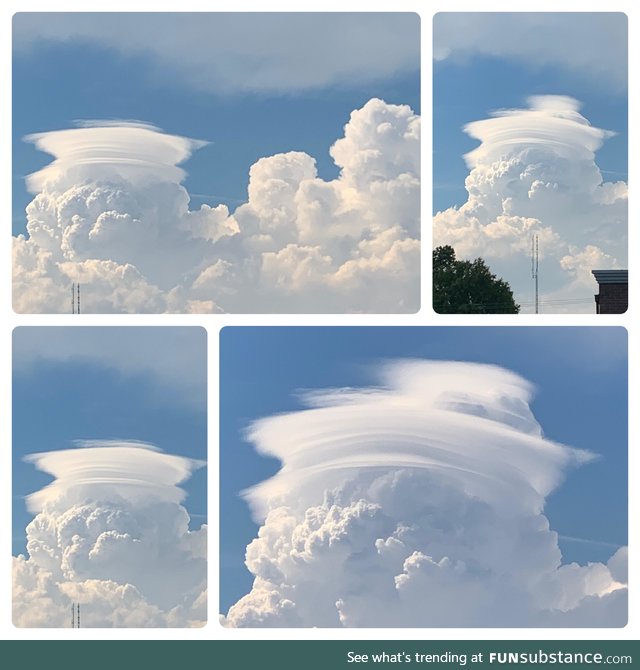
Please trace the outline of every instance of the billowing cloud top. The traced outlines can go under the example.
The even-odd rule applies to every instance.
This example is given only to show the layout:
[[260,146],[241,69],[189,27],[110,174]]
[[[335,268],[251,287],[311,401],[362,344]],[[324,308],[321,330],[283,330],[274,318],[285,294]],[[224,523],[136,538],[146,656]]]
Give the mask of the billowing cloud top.
[[190,195],[180,182],[184,174],[177,164],[203,143],[170,135],[138,123],[101,124],[32,136],[32,142],[57,157],[52,164],[29,178],[29,188],[39,191],[27,208],[27,234],[14,237],[14,310],[21,312],[68,312],[71,283],[81,283],[83,313],[126,312],[412,312],[419,308],[419,259],[420,119],[408,105],[396,105],[374,97],[350,115],[343,134],[329,149],[340,175],[327,181],[318,176],[315,159],[304,152],[292,151],[259,158],[250,169],[246,200],[232,212],[226,204],[189,209]]
[[81,603],[83,627],[127,627],[202,626],[206,618],[206,525],[191,529],[189,513],[180,503],[185,493],[178,487],[202,462],[167,454],[149,444],[135,441],[90,440],[78,442],[78,448],[34,454],[26,458],[38,468],[55,477],[54,482],[26,498],[27,507],[35,516],[26,528],[27,556],[21,555],[13,558],[13,620],[15,625],[27,627],[68,627],[70,603]]
[[54,162],[39,171],[28,176],[26,180],[27,188],[33,193],[39,193],[48,181],[55,182],[63,176],[68,180],[71,175],[80,176],[85,180],[120,177],[132,182],[154,179],[179,183],[184,177],[184,171],[176,166],[188,159],[193,151],[204,146],[207,142],[166,134],[155,126],[138,122],[120,121],[85,121],[77,128],[39,133],[29,135],[24,139],[35,144],[37,148],[54,156]]
[[481,141],[481,145],[464,156],[470,169],[482,163],[489,164],[512,153],[518,148],[539,145],[554,152],[560,157],[572,160],[593,160],[595,152],[599,149],[605,139],[612,136],[613,132],[592,127],[587,120],[579,113],[580,105],[579,101],[568,96],[554,95],[539,95],[528,98],[529,109],[515,109],[499,110],[493,113],[491,118],[473,122],[466,125],[464,129],[472,137]]
[[498,367],[460,362],[407,361],[388,364],[382,374],[380,388],[315,392],[305,397],[316,408],[267,418],[253,424],[248,434],[260,453],[280,459],[283,465],[277,476],[245,493],[258,517],[263,519],[270,508],[283,503],[306,506],[321,501],[324,491],[341,485],[361,471],[398,468],[430,470],[475,498],[515,513],[524,509],[540,512],[546,496],[558,483],[567,464],[589,460],[591,454],[562,446],[545,438],[529,407],[531,385],[516,374]]
[[488,118],[469,123],[463,128],[470,136],[480,141],[480,145],[464,156],[470,171],[465,180],[467,201],[437,213],[434,218],[433,240],[435,246],[452,245],[460,259],[483,257],[497,275],[508,281],[523,312],[533,312],[530,260],[532,236],[538,236],[540,253],[540,311],[594,312],[593,294],[597,288],[591,270],[625,267],[627,255],[627,185],[624,181],[606,182],[595,160],[595,153],[614,132],[594,127],[580,112],[580,102],[571,97],[559,95],[539,95],[528,98],[526,108],[498,110]]
[[203,466],[204,462],[163,453],[151,444],[134,441],[94,440],[76,442],[79,448],[38,453],[26,456],[25,460],[32,463],[40,470],[54,476],[56,481],[27,497],[27,509],[35,515],[43,510],[47,504],[60,504],[61,499],[66,506],[73,500],[108,498],[113,495],[134,502],[142,498],[152,497],[176,503],[182,502],[185,492],[176,486],[187,479],[193,470]]
[[543,511],[546,496],[559,484],[568,466],[590,460],[594,455],[546,440],[529,406],[533,387],[518,375],[491,365],[440,361],[408,360],[389,363],[382,367],[376,387],[320,391],[305,395],[309,409],[260,420],[251,426],[249,436],[260,452],[281,459],[283,468],[272,478],[245,493],[261,526],[256,537],[247,547],[245,565],[255,577],[251,591],[231,607],[222,622],[230,626],[414,627],[419,626],[621,626],[626,621],[626,548],[619,549],[608,564],[563,565],[557,537]]

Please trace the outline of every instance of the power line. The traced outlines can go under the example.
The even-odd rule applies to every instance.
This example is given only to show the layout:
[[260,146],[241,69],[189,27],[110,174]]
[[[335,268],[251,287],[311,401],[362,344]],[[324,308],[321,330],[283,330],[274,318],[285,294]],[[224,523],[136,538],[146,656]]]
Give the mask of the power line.
[[[585,304],[593,302],[591,298],[577,298],[573,299],[560,299],[538,300],[538,306],[559,306],[577,304]],[[489,310],[502,309],[506,309],[513,306],[511,303],[505,302],[483,303],[475,302],[474,303],[470,302],[460,306],[461,308],[468,309],[479,310],[484,309]],[[518,302],[520,307],[527,306],[535,306],[536,302],[525,302]]]

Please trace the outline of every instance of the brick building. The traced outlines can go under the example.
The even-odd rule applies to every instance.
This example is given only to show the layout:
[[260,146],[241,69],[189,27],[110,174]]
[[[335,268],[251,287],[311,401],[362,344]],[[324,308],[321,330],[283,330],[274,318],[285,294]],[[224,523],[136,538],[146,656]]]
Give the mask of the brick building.
[[599,285],[599,293],[595,295],[596,309],[596,314],[620,314],[626,312],[628,304],[628,270],[593,270],[592,273]]

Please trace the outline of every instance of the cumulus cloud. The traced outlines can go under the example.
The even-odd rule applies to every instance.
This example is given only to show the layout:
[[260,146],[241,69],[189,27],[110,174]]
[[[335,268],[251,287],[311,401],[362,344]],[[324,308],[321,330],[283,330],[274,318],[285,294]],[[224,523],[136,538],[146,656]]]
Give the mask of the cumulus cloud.
[[43,45],[71,42],[88,47],[103,46],[126,56],[144,60],[162,85],[184,86],[218,94],[245,92],[271,93],[295,92],[360,82],[370,82],[418,70],[420,57],[420,20],[416,13],[315,13],[311,12],[289,13],[122,13],[17,13],[13,23],[13,47],[19,56]]
[[[448,13],[438,13],[434,19],[434,41],[433,52],[435,61],[471,59],[477,55],[501,58],[524,63],[536,69],[546,66],[562,70],[616,92],[625,91],[627,87],[628,32],[626,15],[622,13],[556,12],[478,13],[468,12]],[[601,48],[593,49],[592,44],[598,44]]]
[[409,107],[373,99],[352,113],[343,135],[329,150],[341,174],[328,182],[318,177],[314,158],[297,150],[259,159],[250,169],[247,200],[231,214],[226,204],[189,210],[189,195],[180,182],[184,174],[179,166],[201,142],[168,135],[141,123],[91,124],[85,127],[30,136],[37,146],[55,155],[53,163],[27,179],[36,196],[27,208],[27,234],[14,238],[14,309],[19,312],[69,312],[70,284],[81,283],[84,312],[413,312],[419,308],[419,158],[420,120]]
[[531,311],[531,281],[528,262],[533,234],[538,236],[540,253],[541,297],[546,311],[592,312],[595,285],[591,270],[625,267],[627,255],[627,186],[625,182],[605,182],[595,160],[595,153],[613,132],[593,127],[580,112],[580,102],[567,96],[542,95],[529,98],[527,109],[498,110],[490,118],[466,124],[465,132],[481,144],[464,157],[470,171],[465,181],[468,197],[465,203],[437,213],[434,218],[434,245],[451,244],[463,258],[483,256],[494,271],[509,281],[525,311]]
[[607,564],[563,564],[557,536],[543,512],[546,498],[560,485],[568,468],[589,462],[595,455],[547,440],[530,407],[533,389],[527,381],[506,369],[480,364],[410,360],[385,365],[378,386],[358,389],[331,389],[306,395],[307,410],[256,420],[247,433],[259,453],[280,459],[282,468],[274,477],[244,492],[261,529],[246,550],[246,565],[255,577],[252,590],[231,607],[222,622],[229,626],[411,627],[416,626],[622,626],[626,621],[626,548],[621,548]]
[[38,469],[54,477],[53,483],[27,497],[27,508],[35,516],[27,527],[27,555],[13,557],[13,623],[20,627],[69,627],[71,603],[80,603],[83,627],[175,627],[202,626],[206,621],[206,525],[190,531],[188,512],[182,504],[184,493],[179,487],[203,462],[166,454],[151,445],[139,442],[83,441],[73,449],[34,454],[26,458]]

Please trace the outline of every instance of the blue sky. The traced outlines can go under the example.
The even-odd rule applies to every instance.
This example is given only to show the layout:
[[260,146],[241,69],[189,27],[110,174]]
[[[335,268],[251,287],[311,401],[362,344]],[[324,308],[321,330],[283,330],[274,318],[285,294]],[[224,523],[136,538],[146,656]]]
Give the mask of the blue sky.
[[[623,13],[555,12],[438,13],[433,22],[433,180],[434,245],[452,244],[460,258],[484,258],[494,273],[508,281],[524,313],[534,313],[529,251],[533,233],[540,241],[540,312],[593,313],[592,297],[598,288],[590,271],[602,268],[627,268],[628,137],[627,82],[628,73],[627,18]],[[614,198],[601,197],[605,192],[615,192]]]
[[[203,460],[207,458],[206,380],[206,332],[200,328],[141,328],[137,327],[95,328],[91,327],[27,328],[14,329],[13,420],[13,554],[25,553],[25,527],[31,518],[25,509],[24,496],[37,490],[51,481],[50,477],[22,460],[25,455],[37,452],[73,448],[72,440],[80,439],[130,439],[150,442],[168,453]],[[192,526],[198,528],[207,521],[206,468],[196,470],[183,487],[187,492],[185,505],[190,514]]]
[[510,62],[500,58],[479,56],[470,61],[462,63],[447,60],[434,63],[434,134],[434,180],[433,207],[434,213],[465,202],[468,196],[463,183],[469,171],[462,156],[476,147],[479,143],[464,133],[463,126],[470,122],[488,117],[489,113],[497,109],[523,107],[528,96],[539,94],[569,95],[583,102],[581,113],[595,126],[617,132],[616,136],[607,140],[597,154],[596,159],[606,181],[627,180],[627,144],[627,95],[616,94],[570,75],[558,68],[548,67],[534,69],[525,64]]
[[[513,15],[495,14],[492,26],[487,19],[481,30],[476,30],[476,36],[459,37],[459,43],[450,43],[449,27],[443,21],[452,21],[450,14],[437,14],[434,20],[434,42],[436,49],[448,47],[453,51],[449,57],[434,60],[433,76],[434,152],[434,213],[465,202],[464,180],[469,171],[461,156],[477,146],[478,142],[467,136],[462,129],[466,123],[486,118],[493,110],[524,107],[527,96],[551,94],[572,96],[583,103],[581,112],[594,126],[614,131],[616,136],[607,140],[595,157],[606,181],[627,180],[627,92],[624,84],[626,72],[626,44],[622,45],[618,32],[626,33],[626,17],[622,14],[607,14],[607,24],[595,14],[547,14],[535,15],[527,44],[510,44],[504,33],[512,30],[516,20],[523,26],[532,14]],[[597,41],[606,47],[599,48],[601,70],[583,52],[595,53],[591,39],[578,43],[582,35],[578,22],[583,22],[586,35],[598,30],[598,21],[603,21]],[[543,28],[535,27],[539,17],[550,17]],[[568,16],[567,29],[561,27]],[[503,24],[504,16],[512,17]],[[463,47],[461,43],[468,38],[468,43]],[[479,44],[485,38],[487,45]],[[495,43],[504,40],[505,45]]]
[[[152,22],[139,15],[87,19],[87,15],[17,15],[14,21],[13,98],[13,233],[25,231],[24,208],[31,199],[24,186],[24,176],[48,164],[51,158],[21,140],[26,134],[71,127],[76,119],[136,119],[155,124],[167,132],[210,141],[210,145],[196,152],[185,166],[189,175],[185,184],[192,197],[192,209],[205,202],[212,205],[224,202],[232,210],[245,198],[249,167],[260,157],[291,150],[304,151],[316,158],[320,177],[331,178],[338,172],[327,150],[340,135],[350,113],[372,97],[380,97],[389,103],[407,103],[419,114],[419,20],[417,15],[364,15],[349,29],[354,34],[340,36],[340,27],[350,16],[328,14],[295,32],[301,15],[271,15],[272,31],[261,29],[265,15],[182,15],[185,31],[172,33],[176,14],[156,15]],[[296,70],[305,51],[305,29],[312,47],[330,29],[336,60],[310,52],[308,80],[301,85]],[[393,37],[396,22],[404,40],[395,40],[385,55],[372,52],[370,43],[386,30]],[[242,38],[254,32],[265,41],[264,51],[252,53],[252,44],[244,45]],[[226,38],[239,44],[216,50],[214,31],[223,30]],[[263,87],[245,82],[251,67],[263,77]],[[128,33],[134,33],[142,20],[146,27],[133,47],[127,40]],[[210,43],[197,44],[197,33],[211,31]],[[169,35],[171,44],[160,54],[157,50],[163,35]],[[117,28],[111,31],[105,21],[117,21]],[[203,84],[196,77],[210,78]]]
[[601,455],[598,460],[569,472],[566,482],[548,499],[546,513],[553,529],[563,536],[583,539],[588,542],[560,540],[564,562],[606,561],[627,539],[627,336],[624,328],[420,328],[226,328],[221,331],[220,525],[221,579],[220,606],[222,613],[251,587],[251,576],[243,565],[245,548],[257,532],[246,503],[239,496],[240,491],[274,474],[280,466],[276,460],[259,457],[243,438],[243,430],[256,418],[302,408],[294,393],[299,389],[367,385],[373,381],[371,371],[378,360],[403,357],[470,361],[497,364],[521,374],[538,388],[531,408],[548,438]]

